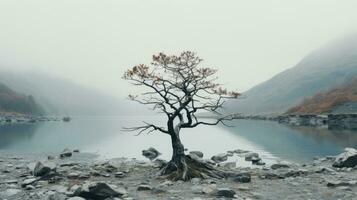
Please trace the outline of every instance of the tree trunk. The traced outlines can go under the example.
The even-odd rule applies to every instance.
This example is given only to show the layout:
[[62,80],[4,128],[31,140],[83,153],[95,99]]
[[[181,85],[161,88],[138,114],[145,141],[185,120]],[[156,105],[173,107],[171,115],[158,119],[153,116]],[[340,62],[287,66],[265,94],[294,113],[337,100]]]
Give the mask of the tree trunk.
[[171,161],[176,162],[181,160],[181,158],[185,156],[184,149],[184,147],[181,141],[178,133],[175,133],[171,134],[171,139],[173,152],[172,156]]
[[201,178],[213,177],[217,178],[221,178],[225,175],[223,173],[217,170],[209,164],[200,160],[197,160],[186,154],[185,156],[184,147],[180,139],[178,131],[173,132],[175,133],[170,134],[172,143],[173,152],[171,160],[161,170],[161,174],[172,180],[182,180],[186,181],[196,177]]

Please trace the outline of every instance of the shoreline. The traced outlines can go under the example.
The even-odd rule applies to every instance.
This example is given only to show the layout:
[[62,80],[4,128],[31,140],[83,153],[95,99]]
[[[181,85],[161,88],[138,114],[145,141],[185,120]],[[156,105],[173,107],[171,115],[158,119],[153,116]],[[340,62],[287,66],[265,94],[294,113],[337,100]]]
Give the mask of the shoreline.
[[[10,200],[14,199],[75,200],[79,200],[79,196],[96,199],[178,199],[257,199],[354,199],[357,192],[357,167],[347,167],[337,168],[332,166],[337,156],[332,156],[316,159],[310,163],[286,163],[282,162],[275,165],[255,168],[247,167],[236,167],[228,162],[218,165],[218,169],[229,172],[229,176],[224,179],[201,179],[195,178],[188,182],[179,181],[175,182],[168,181],[157,175],[159,168],[163,161],[159,160],[152,162],[143,161],[136,159],[119,158],[100,160],[97,155],[88,153],[81,153],[71,151],[71,156],[58,158],[62,156],[49,156],[45,154],[6,154],[0,151],[0,199]],[[52,175],[47,177],[33,176],[33,165],[39,161],[45,166],[51,168]],[[88,186],[95,187],[99,190],[108,187],[106,192],[111,191],[112,198],[103,198],[96,196],[92,191],[88,193]]]

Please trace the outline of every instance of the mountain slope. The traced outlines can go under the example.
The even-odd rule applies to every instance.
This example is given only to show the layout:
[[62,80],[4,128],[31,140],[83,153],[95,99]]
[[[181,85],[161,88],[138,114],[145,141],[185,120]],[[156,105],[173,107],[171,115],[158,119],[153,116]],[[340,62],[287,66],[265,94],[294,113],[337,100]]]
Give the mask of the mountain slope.
[[227,110],[244,114],[280,114],[285,112],[293,106],[298,104],[306,98],[314,95],[319,92],[324,92],[335,87],[351,80],[357,76],[357,34],[347,38],[341,39],[328,44],[307,56],[303,59],[294,67],[283,72],[243,93],[244,98],[235,102],[229,102],[227,106]]
[[48,114],[59,115],[130,115],[142,112],[141,108],[136,105],[132,105],[131,102],[126,102],[124,98],[120,99],[103,93],[94,89],[85,87],[64,79],[46,74],[34,72],[19,72],[0,70],[0,80],[13,89],[22,93],[31,94],[35,96],[37,101],[45,110]]
[[5,85],[1,83],[0,84],[0,112],[9,112],[13,113],[30,114],[36,115],[41,114],[43,114],[43,110],[37,104],[34,99],[31,95],[27,96],[22,94],[17,93],[12,90]]
[[[289,109],[287,113],[292,114],[303,114],[310,113],[314,114],[329,113],[333,112],[335,109],[347,104],[350,105],[357,102],[357,79],[356,79],[344,85],[324,93],[319,93],[305,100],[299,105]],[[353,108],[357,109],[354,106]],[[350,112],[354,110],[352,109]]]

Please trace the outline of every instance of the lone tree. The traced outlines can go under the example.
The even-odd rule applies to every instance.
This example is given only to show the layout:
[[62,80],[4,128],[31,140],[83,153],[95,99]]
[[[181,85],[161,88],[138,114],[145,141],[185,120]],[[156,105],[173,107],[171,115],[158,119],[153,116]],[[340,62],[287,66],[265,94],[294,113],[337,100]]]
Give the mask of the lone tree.
[[158,131],[171,136],[171,139],[173,152],[171,160],[161,169],[160,174],[164,175],[173,180],[188,180],[195,177],[205,178],[209,176],[212,177],[224,177],[223,173],[217,170],[209,164],[201,161],[185,154],[183,145],[180,139],[180,130],[188,128],[194,128],[200,125],[217,125],[221,123],[225,125],[225,120],[232,120],[233,116],[224,116],[214,120],[203,121],[196,116],[197,113],[204,111],[219,113],[219,110],[228,98],[237,98],[240,94],[236,92],[229,92],[225,89],[222,89],[220,84],[216,83],[217,78],[215,75],[217,70],[205,67],[198,67],[202,60],[194,52],[186,51],[177,56],[160,53],[152,57],[153,61],[150,66],[142,64],[133,67],[125,72],[123,78],[130,81],[134,86],[142,86],[149,91],[136,95],[129,95],[130,99],[139,103],[151,106],[153,110],[157,110],[161,113],[165,114],[167,118],[167,125],[163,127],[145,122],[143,126],[128,128],[128,130],[135,131],[142,133],[150,133],[154,131]]

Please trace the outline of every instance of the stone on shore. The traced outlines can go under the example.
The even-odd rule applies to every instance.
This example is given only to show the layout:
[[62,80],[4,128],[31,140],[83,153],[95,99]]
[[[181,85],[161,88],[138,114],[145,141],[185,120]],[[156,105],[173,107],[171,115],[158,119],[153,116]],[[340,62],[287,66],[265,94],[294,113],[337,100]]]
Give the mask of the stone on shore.
[[283,163],[278,163],[271,165],[271,169],[276,170],[276,169],[285,168],[289,168],[291,167],[287,164],[289,163],[285,163],[281,162]]
[[147,184],[140,184],[137,189],[139,191],[145,191],[152,190],[152,187]]
[[86,199],[95,199],[102,200],[112,197],[120,197],[124,195],[126,191],[122,190],[117,190],[115,189],[111,186],[103,182],[95,182],[91,183],[88,183],[84,185],[81,187],[81,191],[77,192],[80,193],[77,195]]
[[236,193],[234,190],[227,188],[218,188],[216,193],[215,196],[219,197],[234,198],[234,197]]
[[69,149],[65,149],[61,152],[63,153],[60,153],[60,158],[62,158],[71,157],[72,155],[72,151]]
[[231,179],[235,182],[243,183],[247,183],[251,182],[251,177],[250,173],[244,172],[242,173],[236,174],[231,177]]
[[357,150],[353,148],[345,148],[344,152],[337,156],[333,164],[333,167],[339,168],[348,167],[353,167],[357,166]]
[[160,155],[162,154],[159,151],[152,147],[148,148],[150,149],[144,150],[142,151],[142,155],[147,158],[151,160],[154,160],[156,158]]
[[212,160],[217,163],[218,163],[222,162],[227,161],[228,157],[229,156],[225,153],[221,153],[223,154],[218,154],[211,157],[211,161]]
[[30,179],[26,179],[21,183],[21,187],[26,187],[26,186],[34,183],[38,180],[35,178],[28,178]]
[[257,153],[256,153],[250,152],[252,153],[247,153],[245,156],[245,161],[252,161],[253,158],[259,158],[259,154]]
[[35,166],[32,173],[33,173],[34,176],[44,176],[48,174],[53,170],[55,169],[55,164],[53,163],[48,162],[44,163],[42,163],[38,161],[35,165]]

